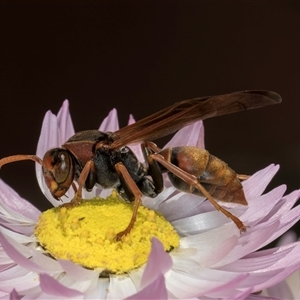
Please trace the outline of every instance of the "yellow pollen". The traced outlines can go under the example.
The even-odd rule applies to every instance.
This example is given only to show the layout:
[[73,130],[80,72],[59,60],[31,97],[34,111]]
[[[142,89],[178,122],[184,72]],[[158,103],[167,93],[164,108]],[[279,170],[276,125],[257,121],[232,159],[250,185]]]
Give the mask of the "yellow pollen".
[[72,207],[58,207],[50,209],[42,213],[36,225],[35,234],[41,246],[48,251],[50,255],[57,259],[68,259],[85,267],[95,269],[103,269],[105,273],[110,273],[121,274],[138,267],[146,262],[151,249],[151,238],[156,237],[161,241],[166,251],[170,251],[179,246],[179,237],[172,225],[160,214],[143,206],[139,207],[136,221],[130,233],[123,237],[121,241],[115,241],[116,234],[124,230],[128,225],[132,217],[133,203],[127,203],[114,193],[104,200],[98,197],[88,200],[83,200],[78,206]]

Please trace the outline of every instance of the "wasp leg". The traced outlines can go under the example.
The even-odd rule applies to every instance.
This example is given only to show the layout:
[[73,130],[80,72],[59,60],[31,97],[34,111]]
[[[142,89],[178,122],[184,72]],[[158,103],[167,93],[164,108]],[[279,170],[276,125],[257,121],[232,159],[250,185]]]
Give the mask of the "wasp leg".
[[74,182],[72,182],[72,187],[74,191],[74,193],[77,193],[77,188]]
[[164,183],[163,180],[162,171],[157,161],[153,160],[149,161],[149,156],[154,153],[160,151],[161,149],[156,146],[153,142],[145,142],[141,144],[142,153],[143,153],[146,164],[147,171],[148,175],[150,175],[153,181],[154,187],[155,185],[155,190],[157,194],[161,193],[164,187]]
[[119,240],[125,235],[127,235],[131,230],[136,220],[137,212],[139,207],[141,203],[141,200],[142,194],[138,187],[123,164],[119,162],[115,166],[116,171],[120,179],[122,186],[126,192],[127,194],[132,196],[134,200],[134,205],[132,217],[129,224],[125,230],[120,232],[116,235],[116,239]]
[[165,158],[161,155],[156,153],[149,155],[149,165],[151,162],[151,160],[155,160],[159,162],[161,164],[169,171],[183,180],[190,185],[198,189],[212,204],[215,208],[217,210],[221,212],[233,221],[240,230],[241,232],[246,231],[246,227],[241,220],[219,205],[206,189],[200,184],[195,176],[186,172],[173,164],[164,159]]
[[162,149],[158,147],[155,143],[151,142],[147,142],[149,141],[142,143],[142,145],[143,145],[147,148],[152,150],[153,152],[157,153],[162,150]]
[[95,166],[93,161],[91,160],[87,162],[82,170],[78,179],[78,187],[76,190],[76,186],[72,184],[72,186],[76,192],[75,193],[74,197],[69,203],[65,203],[61,206],[68,207],[73,207],[79,205],[82,200],[82,190],[88,177],[91,172],[95,172]]

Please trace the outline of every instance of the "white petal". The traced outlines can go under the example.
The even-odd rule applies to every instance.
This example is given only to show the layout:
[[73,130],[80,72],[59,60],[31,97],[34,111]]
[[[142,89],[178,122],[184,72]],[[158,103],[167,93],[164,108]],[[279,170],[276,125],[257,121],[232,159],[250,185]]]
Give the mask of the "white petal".
[[[206,199],[195,195],[187,194],[183,192],[179,192],[168,200],[166,200],[159,204],[159,210],[169,221],[173,221],[195,215],[203,212],[202,205]],[[176,188],[170,189],[170,192],[174,192]]]
[[223,225],[233,222],[223,214],[218,211],[213,211],[211,212],[203,213],[193,216],[186,218],[180,219],[172,222],[172,224],[175,228],[178,233],[182,236],[186,236],[193,235],[206,231],[216,228],[218,228]]
[[164,276],[160,273],[159,275],[152,283],[145,287],[145,288],[134,295],[127,298],[124,300],[131,300],[150,299],[163,300],[168,299],[168,293],[166,289]]
[[84,299],[107,299],[108,290],[109,282],[109,278],[99,278],[96,282],[96,284],[93,290],[85,292],[85,296]]
[[136,293],[138,291],[137,290],[132,281],[131,278],[125,275],[119,275],[115,276],[110,276],[110,281],[108,289],[108,295],[107,299],[122,299],[130,296]]
[[[214,230],[200,234],[195,235],[187,237],[181,239],[181,248],[187,249],[192,248],[198,249],[196,253],[190,255],[190,259],[195,260],[198,266],[202,268],[217,265],[221,261],[226,258],[228,254],[237,246],[238,242],[238,229],[235,235],[229,235],[227,231],[235,231],[234,224],[231,226],[222,226],[227,228],[222,228]],[[226,232],[222,236],[222,232]],[[176,255],[176,251],[174,251],[174,255]],[[219,250],[222,249],[222,251]]]

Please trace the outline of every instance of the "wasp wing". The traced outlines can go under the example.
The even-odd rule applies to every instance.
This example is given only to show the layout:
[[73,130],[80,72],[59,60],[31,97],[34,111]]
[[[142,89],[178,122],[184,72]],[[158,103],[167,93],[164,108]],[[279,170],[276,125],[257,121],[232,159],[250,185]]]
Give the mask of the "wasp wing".
[[249,90],[236,92],[222,95],[203,97],[190,99],[178,102],[147,117],[140,120],[135,123],[120,129],[113,134],[114,142],[109,146],[112,148],[118,148],[131,143],[155,140],[177,131],[181,128],[197,121],[209,118],[261,107],[281,102],[281,97],[276,93],[271,91]]

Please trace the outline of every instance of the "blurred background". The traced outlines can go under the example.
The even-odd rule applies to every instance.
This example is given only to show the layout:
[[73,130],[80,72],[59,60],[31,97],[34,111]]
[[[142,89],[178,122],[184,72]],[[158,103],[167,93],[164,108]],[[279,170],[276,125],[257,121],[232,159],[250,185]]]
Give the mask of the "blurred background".
[[[264,89],[277,91],[283,98],[283,104],[231,115],[205,120],[205,134],[206,148],[213,154],[224,160],[239,173],[252,174],[274,162],[282,167],[268,188],[287,183],[287,193],[300,188],[300,134],[299,130],[300,90],[300,2],[249,2],[188,1],[184,2],[92,1],[0,1],[0,134],[1,140],[0,157],[16,154],[35,154],[43,117],[47,110],[57,113],[64,99],[69,99],[71,112],[75,130],[97,129],[103,119],[113,107],[117,108],[121,126],[126,126],[130,112],[138,120],[180,100],[201,96],[221,94],[246,89]],[[35,176],[34,163],[27,161],[4,166],[0,173],[0,177],[21,195],[42,210],[51,206],[40,191]],[[162,147],[166,141],[159,141]]]

